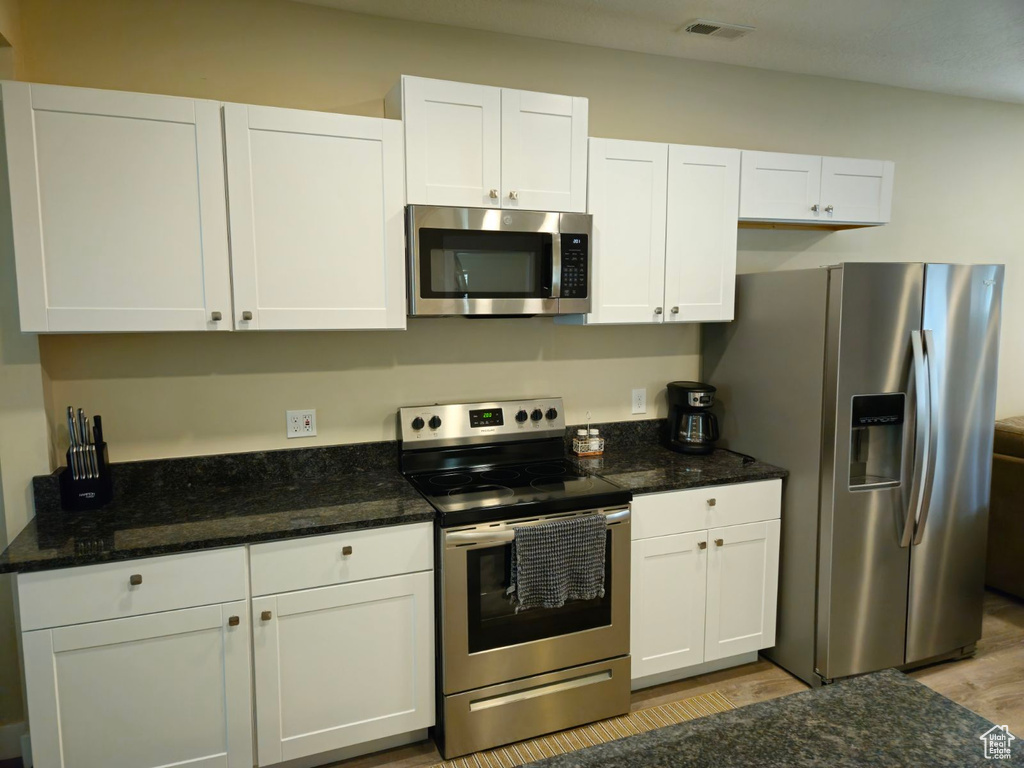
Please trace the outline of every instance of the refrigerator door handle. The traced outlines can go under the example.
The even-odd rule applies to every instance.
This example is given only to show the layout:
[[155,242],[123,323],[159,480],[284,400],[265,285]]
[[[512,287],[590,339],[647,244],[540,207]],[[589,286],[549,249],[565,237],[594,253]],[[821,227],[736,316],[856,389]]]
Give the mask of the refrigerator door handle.
[[939,403],[939,382],[933,364],[936,349],[932,330],[923,330],[925,359],[927,364],[929,385],[928,448],[928,456],[922,495],[920,516],[917,523],[914,544],[920,544],[923,538],[925,527],[928,517],[934,483],[935,470],[938,443],[936,435]]
[[911,331],[915,383],[916,436],[914,452],[913,472],[906,520],[901,534],[900,545],[904,549],[910,546],[921,517],[924,498],[924,484],[930,453],[930,444],[931,432],[929,423],[930,413],[930,394],[928,369],[924,351],[924,344],[921,331]]

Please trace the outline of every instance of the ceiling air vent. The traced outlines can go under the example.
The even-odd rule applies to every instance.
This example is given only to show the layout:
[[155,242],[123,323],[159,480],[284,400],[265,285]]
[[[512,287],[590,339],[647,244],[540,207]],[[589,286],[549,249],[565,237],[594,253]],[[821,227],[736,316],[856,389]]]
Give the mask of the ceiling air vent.
[[710,21],[702,19],[698,19],[684,26],[685,32],[692,34],[719,38],[725,40],[734,40],[744,36],[755,30],[754,26],[749,26]]

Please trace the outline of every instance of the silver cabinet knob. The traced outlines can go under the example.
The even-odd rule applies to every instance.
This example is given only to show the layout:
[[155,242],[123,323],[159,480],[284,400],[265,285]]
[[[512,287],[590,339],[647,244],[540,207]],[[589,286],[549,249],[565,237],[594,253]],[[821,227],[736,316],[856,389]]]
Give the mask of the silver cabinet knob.
[[509,198],[512,200],[518,200],[518,192],[514,190],[513,190],[509,192]]
[[222,320],[222,313],[218,311],[211,312],[211,322],[218,322]]
[[707,505],[710,507],[715,507],[717,502],[715,498],[711,498],[707,500]]
[[663,308],[659,306],[655,308],[654,313],[657,315],[661,315],[663,312]]
[[671,313],[674,314],[678,314],[679,312],[679,306],[675,306],[671,308]]
[[265,610],[261,612],[261,620],[265,622],[271,620],[272,616],[272,612],[269,610]]
[[816,213],[819,212],[819,204],[815,204],[811,206],[811,211]]
[[352,554],[353,550],[352,546],[344,546],[342,549],[342,555],[344,556],[348,556]]
[[715,538],[715,542],[716,546],[720,547],[724,545],[724,540],[720,538],[716,539]]
[[701,541],[697,543],[698,549],[702,550],[706,549],[707,545],[707,541]]
[[499,195],[497,189],[491,189],[489,192],[489,197],[492,199],[497,199]]
[[242,321],[251,321],[253,318],[253,313],[250,311],[242,311]]
[[833,213],[834,209],[834,206],[830,204],[830,205],[826,206],[824,210],[829,214]]

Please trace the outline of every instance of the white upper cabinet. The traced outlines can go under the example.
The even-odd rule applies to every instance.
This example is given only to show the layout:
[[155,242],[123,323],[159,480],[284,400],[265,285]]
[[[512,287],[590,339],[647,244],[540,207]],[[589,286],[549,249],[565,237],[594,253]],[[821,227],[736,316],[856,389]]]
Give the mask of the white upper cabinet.
[[826,218],[840,222],[861,223],[888,223],[891,219],[891,213],[894,167],[893,162],[887,161],[825,157],[822,159],[821,182],[821,207]]
[[720,321],[732,319],[734,304],[740,161],[739,150],[591,138],[589,156],[589,211],[593,216],[592,311],[588,315],[557,318],[555,322],[600,324]]
[[402,119],[405,127],[407,202],[413,204],[582,212],[586,211],[588,100],[580,98],[405,76],[385,99],[385,115]]
[[586,210],[588,101],[584,98],[502,89],[502,207],[538,210],[582,212]]
[[403,206],[403,153],[401,124],[392,120],[285,109],[229,104],[224,106],[235,323],[239,330],[403,329],[406,323]]
[[603,139],[590,139],[589,211],[593,216],[592,275],[592,311],[587,317],[587,323],[631,323],[660,322],[663,317],[668,150],[664,144]]
[[839,158],[766,152],[742,151],[740,219],[754,221],[778,221],[824,225],[837,224],[864,225],[888,223],[891,219],[891,210],[894,164],[888,161]]
[[224,173],[219,103],[181,98],[4,81],[2,89],[6,151],[22,330],[30,332],[184,331],[231,329],[231,306]]
[[668,205],[665,271],[665,317],[668,322],[730,321],[734,315],[740,168],[740,151],[734,149],[669,145]]

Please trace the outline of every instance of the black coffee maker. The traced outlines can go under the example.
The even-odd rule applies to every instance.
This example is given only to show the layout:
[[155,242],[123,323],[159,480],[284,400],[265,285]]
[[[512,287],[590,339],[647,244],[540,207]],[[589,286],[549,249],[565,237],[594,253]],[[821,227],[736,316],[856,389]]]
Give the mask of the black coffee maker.
[[714,442],[719,436],[718,420],[710,410],[714,403],[716,390],[714,386],[692,381],[677,381],[667,384],[667,397],[669,405],[669,413],[666,440],[667,447],[678,452],[698,455],[711,453],[714,448]]

